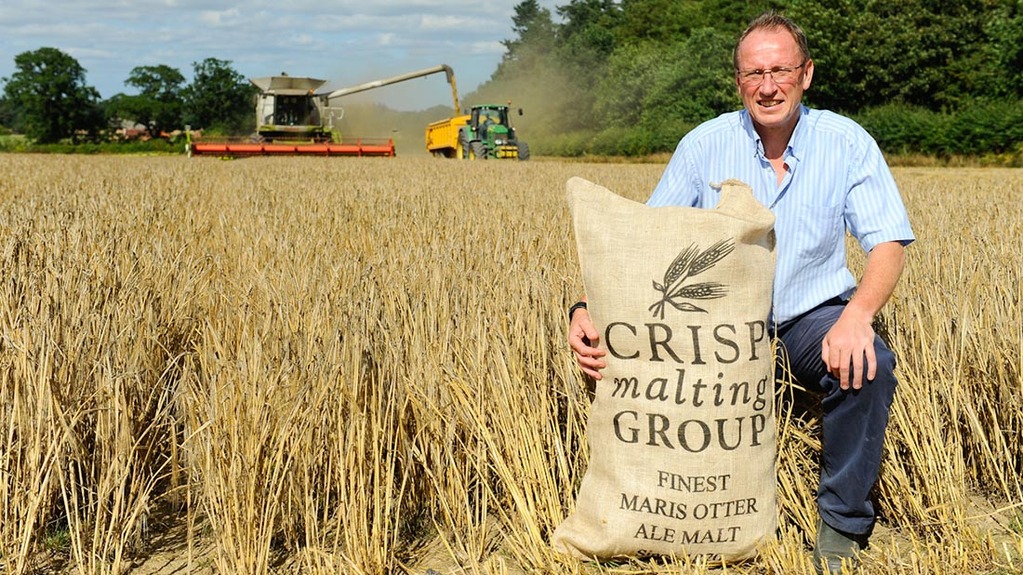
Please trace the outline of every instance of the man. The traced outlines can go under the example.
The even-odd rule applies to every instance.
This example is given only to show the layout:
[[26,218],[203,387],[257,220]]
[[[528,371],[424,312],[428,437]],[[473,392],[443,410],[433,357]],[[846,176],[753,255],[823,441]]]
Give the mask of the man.
[[[895,182],[874,140],[856,122],[830,112],[808,109],[800,102],[815,73],[803,31],[787,18],[770,11],[755,19],[740,37],[734,53],[735,81],[745,109],[708,121],[684,136],[649,201],[650,206],[677,205],[714,208],[719,200],[711,184],[737,177],[752,186],[756,197],[776,215],[777,258],[771,331],[782,342],[792,373],[802,386],[820,393],[824,413],[822,467],[817,500],[820,519],[814,553],[817,570],[840,571],[842,560],[853,561],[874,527],[875,513],[869,494],[878,477],[885,428],[896,385],[894,355],[872,329],[872,320],[893,293],[904,264],[904,247],[915,239]],[[597,379],[605,364],[597,333],[582,302],[572,308],[569,341],[581,370]],[[847,267],[844,239],[847,228],[869,255],[858,287]]]

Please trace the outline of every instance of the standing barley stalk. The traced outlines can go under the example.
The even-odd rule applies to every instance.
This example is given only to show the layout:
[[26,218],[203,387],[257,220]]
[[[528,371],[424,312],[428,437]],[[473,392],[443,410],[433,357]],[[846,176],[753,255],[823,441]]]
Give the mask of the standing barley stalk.
[[[276,158],[224,163],[183,158],[0,154],[0,467],[0,572],[117,575],[164,573],[444,574],[592,573],[600,571],[703,575],[721,572],[720,564],[692,556],[595,566],[561,557],[548,544],[549,534],[570,510],[590,453],[585,434],[591,392],[565,346],[564,308],[582,292],[575,254],[564,243],[570,216],[559,193],[570,171],[642,201],[662,175],[663,164],[439,162],[432,158]],[[922,240],[909,247],[903,280],[878,319],[899,356],[900,383],[886,436],[884,467],[876,492],[881,517],[859,573],[874,575],[1018,573],[1023,565],[1023,528],[1012,522],[1023,498],[1023,262],[1016,253],[1023,240],[1023,171],[897,168],[893,171]],[[778,384],[779,537],[753,562],[727,566],[728,574],[809,573],[821,444],[819,410],[801,403],[784,377]],[[730,246],[682,249],[660,278],[661,308],[694,305],[724,294],[714,275]]]

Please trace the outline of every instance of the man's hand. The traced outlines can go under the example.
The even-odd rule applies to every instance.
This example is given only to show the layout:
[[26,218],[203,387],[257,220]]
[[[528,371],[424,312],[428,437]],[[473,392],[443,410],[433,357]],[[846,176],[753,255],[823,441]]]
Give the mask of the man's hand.
[[872,327],[870,317],[860,317],[848,306],[823,339],[821,356],[831,374],[839,380],[841,389],[859,389],[863,386],[864,368],[867,381],[872,381],[876,374],[876,360],[874,344],[875,333]]
[[862,388],[864,373],[868,381],[873,380],[876,373],[876,357],[874,347],[873,317],[889,299],[900,277],[905,261],[904,248],[900,243],[892,241],[879,244],[869,253],[860,284],[842,314],[823,339],[821,356],[829,371],[838,379],[843,390]]
[[572,316],[569,330],[568,343],[575,354],[577,363],[584,373],[597,380],[603,379],[599,371],[607,365],[601,358],[607,353],[595,347],[599,344],[599,334],[594,327],[590,319],[588,312],[584,307],[576,310]]

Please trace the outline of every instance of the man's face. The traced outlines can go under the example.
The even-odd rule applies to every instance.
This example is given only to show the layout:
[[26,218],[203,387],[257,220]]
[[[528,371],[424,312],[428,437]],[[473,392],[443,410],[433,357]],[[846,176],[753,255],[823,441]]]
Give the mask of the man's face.
[[808,60],[803,67],[796,70],[794,77],[787,81],[779,83],[772,74],[764,74],[762,81],[743,81],[743,73],[753,70],[769,70],[776,67],[795,68],[804,63],[795,38],[785,29],[770,30],[762,29],[750,33],[739,46],[737,56],[739,71],[735,79],[743,102],[758,129],[786,131],[791,129],[798,120],[803,92],[810,87],[813,71],[813,62]]

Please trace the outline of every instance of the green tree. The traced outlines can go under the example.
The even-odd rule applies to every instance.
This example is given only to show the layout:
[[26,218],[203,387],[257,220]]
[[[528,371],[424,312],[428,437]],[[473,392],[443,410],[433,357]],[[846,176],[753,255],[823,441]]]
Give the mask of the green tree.
[[987,117],[993,110],[1011,107],[1023,96],[1023,2],[1016,0],[749,0],[567,0],[556,9],[560,21],[553,23],[535,0],[524,0],[516,8],[513,20],[517,37],[504,43],[508,53],[490,82],[480,90],[489,96],[515,93],[518,102],[526,101],[530,134],[545,130],[565,150],[581,154],[601,147],[611,153],[643,153],[647,149],[668,149],[688,130],[701,121],[739,106],[731,72],[731,55],[735,39],[751,19],[771,8],[794,19],[808,32],[810,53],[816,63],[813,87],[807,94],[808,104],[856,115],[867,113],[873,127],[888,125],[898,110],[912,110],[912,119],[887,132],[887,142],[907,151],[919,149],[920,135],[938,124],[949,125],[930,137],[927,149],[959,154],[958,149],[1016,150],[1015,114]]
[[571,105],[563,108],[564,112],[560,117],[560,126],[567,131],[591,128],[594,124],[593,112],[595,101],[594,87],[604,75],[609,58],[617,46],[616,29],[620,15],[620,8],[615,0],[572,0],[567,4],[556,9],[563,20],[557,29],[557,47],[554,54],[559,72],[572,80],[573,89]]
[[991,40],[990,51],[992,57],[990,70],[987,76],[988,83],[992,88],[996,98],[1023,99],[1023,3],[1018,0],[1007,0],[1000,3],[999,7],[991,13],[986,30]]
[[678,45],[665,65],[659,67],[651,83],[643,109],[643,124],[656,127],[664,117],[695,125],[723,113],[737,109],[741,106],[734,80],[731,55],[736,35],[709,28],[703,28],[694,31]]
[[669,45],[651,42],[624,47],[616,50],[609,63],[607,73],[598,86],[597,113],[603,125],[620,127],[637,126],[652,134],[665,134],[669,141],[680,138],[679,127],[691,127],[724,112],[736,109],[740,105],[731,70],[731,49],[735,35],[708,28],[699,29]]
[[616,32],[621,43],[632,43],[638,41],[651,41],[671,45],[701,28],[713,28],[719,32],[738,36],[752,18],[769,9],[780,9],[783,3],[776,0],[621,0],[621,14]]
[[513,102],[515,107],[524,109],[525,115],[515,117],[514,124],[524,138],[531,139],[541,134],[550,134],[563,129],[564,118],[574,116],[576,107],[572,100],[578,87],[574,77],[566,72],[556,50],[558,44],[557,25],[553,23],[550,10],[541,7],[536,0],[525,0],[515,6],[512,18],[514,38],[502,41],[506,51],[500,63],[490,79],[467,98],[473,103]]
[[621,20],[616,30],[618,38],[622,43],[631,44],[641,41],[647,42],[670,43],[687,34],[701,2],[692,0],[621,0]]
[[213,128],[232,133],[252,132],[255,128],[253,97],[256,89],[231,67],[231,62],[208,57],[201,62],[193,63],[194,73],[192,82],[185,90],[185,122],[195,128]]
[[135,67],[124,84],[139,89],[139,94],[127,96],[119,94],[108,102],[108,114],[113,114],[120,118],[132,120],[145,126],[151,135],[156,136],[163,132],[168,132],[183,127],[182,116],[184,106],[183,89],[185,78],[177,69],[164,65]]
[[74,58],[55,48],[45,47],[34,51],[21,53],[15,56],[16,72],[9,78],[5,78],[4,96],[11,112],[17,119],[15,123],[31,139],[39,143],[54,143],[69,138],[75,143],[84,137],[95,138],[103,126],[102,114],[100,110],[98,90],[85,84],[85,70]]
[[501,41],[506,51],[495,74],[499,76],[505,73],[519,73],[543,66],[547,63],[546,58],[554,48],[556,40],[555,27],[548,9],[539,6],[538,0],[525,0],[514,7],[513,25],[514,39]]
[[18,131],[17,117],[11,105],[7,99],[0,95],[0,124],[5,130],[3,131],[12,130]]
[[615,30],[619,23],[621,12],[619,5],[613,0],[570,0],[569,4],[556,8],[563,20],[557,31],[560,47],[572,56],[571,61],[591,64],[609,55],[616,47]]
[[989,91],[988,78],[991,68],[991,52],[985,48],[989,41],[986,22],[1001,0],[902,0],[898,2],[884,2],[877,0],[792,0],[789,15],[804,26],[816,66],[813,88],[807,93],[808,100],[818,106],[850,112],[889,103],[901,103],[935,110],[954,109]]

